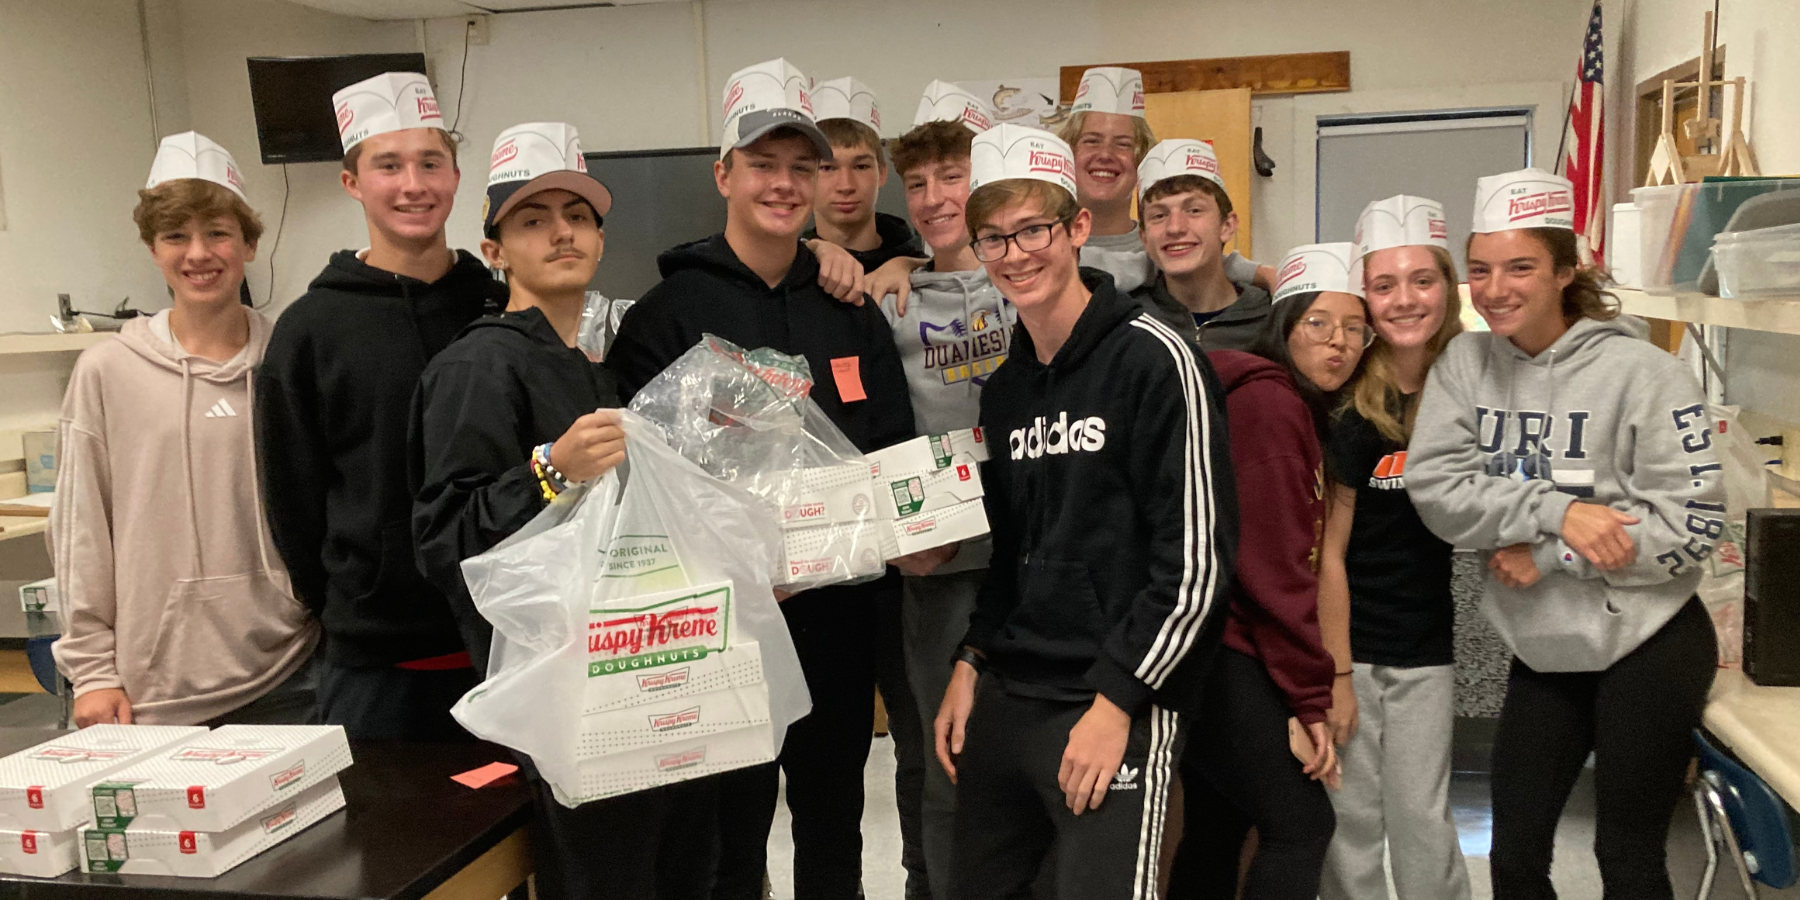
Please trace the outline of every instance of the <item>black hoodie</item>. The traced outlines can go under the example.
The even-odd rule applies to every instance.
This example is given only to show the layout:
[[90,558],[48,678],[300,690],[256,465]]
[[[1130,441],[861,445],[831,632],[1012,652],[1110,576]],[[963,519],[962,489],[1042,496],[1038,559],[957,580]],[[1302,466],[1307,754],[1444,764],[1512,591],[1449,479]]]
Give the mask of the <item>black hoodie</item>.
[[1239,293],[1238,299],[1197,327],[1192,313],[1167,290],[1165,276],[1159,272],[1154,281],[1133,291],[1132,296],[1137,299],[1158,319],[1195,342],[1203,351],[1234,350],[1249,352],[1257,342],[1265,321],[1272,310],[1271,296],[1267,291],[1254,285],[1235,286]]
[[1180,336],[1116,290],[1109,274],[1083,267],[1080,277],[1094,294],[1068,338],[1048,365],[1039,361],[1030,334],[1021,323],[1008,362],[993,373],[981,397],[981,422],[995,445],[983,474],[995,553],[964,642],[980,651],[1010,693],[1085,701],[1098,692],[1134,716],[1152,701],[1178,709],[1192,710],[1205,659],[1219,640],[1236,541],[1236,507],[1222,390],[1209,364]]
[[[921,239],[904,219],[885,213],[876,213],[875,222],[877,233],[882,242],[876,249],[861,251],[845,248],[868,274],[894,258],[903,257],[922,258],[926,256]],[[814,239],[819,237],[816,227],[804,233],[803,239]]]
[[[810,396],[860,451],[872,451],[913,437],[914,421],[906,379],[889,325],[874,303],[856,306],[838,302],[817,285],[819,269],[816,257],[802,245],[782,283],[772,287],[737,258],[722,234],[663,252],[658,261],[663,280],[627,311],[606,361],[618,377],[621,399],[628,403],[640,388],[710,333],[750,350],[765,347],[806,358],[815,384]],[[842,393],[859,388],[867,399],[847,401]]]
[[487,550],[525,525],[547,505],[529,462],[532,448],[559,439],[580,416],[619,405],[612,373],[563,341],[539,309],[531,308],[476,320],[424,369],[412,406],[409,482],[414,492],[412,528],[420,571],[449,599],[476,668],[485,672],[492,627],[475,609],[462,576],[460,562]]
[[444,596],[424,580],[414,563],[410,524],[412,497],[406,485],[408,408],[420,374],[428,361],[490,304],[504,305],[507,291],[474,256],[460,250],[451,270],[432,284],[369,266],[348,250],[335,253],[325,269],[277,320],[256,383],[255,417],[263,492],[273,540],[290,573],[296,593],[321,618],[326,634],[325,656],[345,666],[388,666],[462,651],[463,643]]

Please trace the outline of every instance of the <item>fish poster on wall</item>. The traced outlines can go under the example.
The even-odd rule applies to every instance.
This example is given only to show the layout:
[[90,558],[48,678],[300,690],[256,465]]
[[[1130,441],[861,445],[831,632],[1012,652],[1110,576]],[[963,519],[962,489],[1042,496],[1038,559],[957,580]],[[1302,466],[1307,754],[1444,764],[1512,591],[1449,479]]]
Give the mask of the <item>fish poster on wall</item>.
[[957,82],[958,86],[987,102],[994,110],[996,124],[1005,122],[1042,128],[1054,131],[1066,115],[1057,102],[1060,86],[1059,77],[1051,76],[984,81],[971,81]]

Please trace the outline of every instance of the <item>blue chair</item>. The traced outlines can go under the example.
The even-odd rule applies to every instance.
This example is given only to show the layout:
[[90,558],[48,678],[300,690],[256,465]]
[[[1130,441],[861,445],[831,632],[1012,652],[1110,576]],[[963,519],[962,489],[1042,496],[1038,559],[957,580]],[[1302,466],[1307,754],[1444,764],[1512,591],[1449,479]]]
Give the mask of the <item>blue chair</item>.
[[1761,778],[1714,747],[1699,730],[1694,732],[1699,754],[1699,771],[1694,786],[1694,799],[1707,849],[1707,860],[1697,900],[1709,899],[1718,866],[1717,843],[1723,842],[1737,870],[1746,898],[1757,898],[1756,881],[1779,890],[1796,884],[1794,845],[1783,803]]

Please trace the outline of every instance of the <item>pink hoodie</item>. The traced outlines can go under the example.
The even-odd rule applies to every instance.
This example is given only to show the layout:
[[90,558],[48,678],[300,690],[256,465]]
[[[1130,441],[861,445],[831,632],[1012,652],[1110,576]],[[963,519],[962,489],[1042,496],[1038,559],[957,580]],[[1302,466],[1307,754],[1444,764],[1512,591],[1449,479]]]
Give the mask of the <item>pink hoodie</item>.
[[268,534],[258,488],[253,425],[253,370],[263,357],[271,325],[257,312],[249,310],[250,342],[236,357],[222,364],[189,355],[167,335],[166,318],[128,321],[119,338],[85,350],[77,361],[62,407],[57,493],[49,524],[63,605],[64,635],[53,645],[56,660],[79,694],[103,688],[123,688],[137,723],[196,724],[239,708],[279,685],[309,660],[319,637],[319,625],[294,595]]

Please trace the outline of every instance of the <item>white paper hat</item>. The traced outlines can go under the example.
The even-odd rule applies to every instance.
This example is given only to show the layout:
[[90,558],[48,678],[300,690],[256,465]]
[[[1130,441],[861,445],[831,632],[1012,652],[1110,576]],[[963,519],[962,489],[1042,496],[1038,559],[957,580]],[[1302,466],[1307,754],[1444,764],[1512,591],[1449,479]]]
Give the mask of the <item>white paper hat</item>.
[[1013,179],[1035,179],[1058,185],[1074,196],[1076,192],[1073,155],[1068,145],[1054,134],[1040,129],[1008,123],[1003,123],[976,136],[971,146],[971,191],[998,181]]
[[995,119],[992,109],[982,99],[950,82],[935,80],[926,87],[913,122],[915,127],[934,121],[960,122],[974,132],[979,134],[993,127]]
[[603,217],[609,212],[612,199],[609,190],[588,172],[576,128],[566,123],[543,122],[517,125],[505,130],[497,137],[491,159],[483,219],[483,229],[491,228],[507,215],[518,203],[532,195],[548,189],[568,190],[587,200],[597,216]]
[[1533,167],[1503,174],[1481,178],[1477,183],[1472,229],[1473,233],[1488,233],[1526,228],[1556,228],[1573,230],[1573,185],[1568,179]]
[[1278,302],[1288,297],[1309,292],[1330,291],[1352,294],[1359,297],[1364,295],[1360,277],[1352,278],[1353,245],[1348,242],[1301,245],[1292,249],[1283,259],[1277,273],[1272,302]]
[[1170,139],[1161,141],[1152,148],[1138,168],[1138,182],[1140,199],[1156,182],[1172,177],[1184,175],[1197,175],[1224,187],[1224,183],[1219,171],[1219,162],[1211,143],[1190,139]]
[[812,98],[815,120],[820,121],[837,118],[849,119],[862,123],[879,133],[881,128],[881,118],[876,97],[870,89],[854,78],[846,77],[818,83],[812,91]]
[[771,131],[785,127],[795,129],[812,139],[821,156],[829,158],[832,152],[828,141],[816,125],[811,97],[811,80],[782,57],[745,68],[733,74],[726,84],[722,100],[723,136],[720,155],[722,159],[731,150],[746,147]]
[[445,125],[437,101],[425,75],[409,72],[394,72],[375,76],[342,89],[332,96],[342,145],[346,153],[355,145],[373,135],[406,129],[426,127],[444,129]]
[[229,189],[241,198],[245,198],[241,173],[231,154],[223,147],[197,132],[189,132],[163,137],[155,156],[145,188],[150,189],[169,181],[181,179],[199,179],[219,184]]
[[1355,256],[1358,260],[1370,253],[1395,247],[1422,245],[1448,248],[1447,222],[1441,204],[1431,199],[1407,195],[1397,195],[1369,203],[1360,214],[1354,231]]
[[1145,105],[1142,74],[1137,70],[1119,67],[1095,67],[1085,71],[1079,84],[1070,110],[1071,114],[1091,111],[1145,117]]

